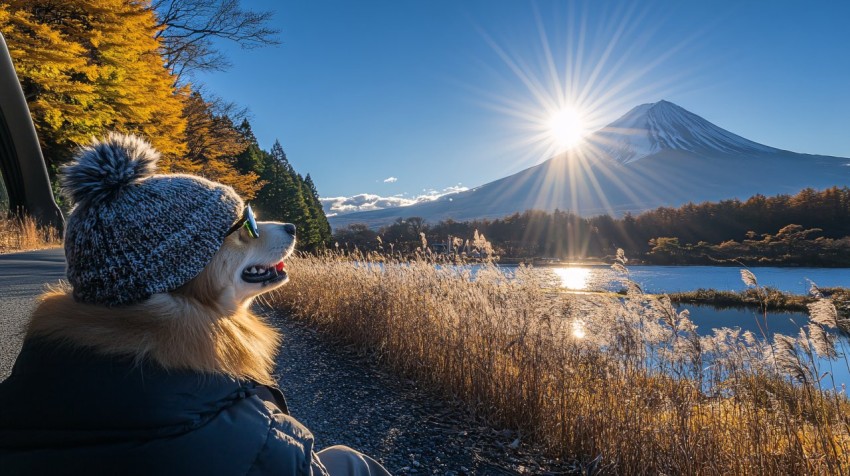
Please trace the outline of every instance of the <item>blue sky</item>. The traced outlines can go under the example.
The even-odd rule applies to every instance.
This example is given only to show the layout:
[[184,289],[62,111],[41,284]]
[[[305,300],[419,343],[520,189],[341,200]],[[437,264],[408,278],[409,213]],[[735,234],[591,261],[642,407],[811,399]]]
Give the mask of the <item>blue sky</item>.
[[475,187],[548,159],[546,148],[535,137],[537,124],[554,103],[578,101],[589,131],[604,126],[638,104],[667,99],[741,136],[775,147],[801,152],[850,157],[850,2],[729,2],[399,1],[260,1],[244,2],[253,8],[275,10],[274,26],[281,30],[281,46],[245,51],[223,44],[234,65],[227,71],[200,75],[197,80],[222,97],[249,108],[254,132],[265,149],[279,138],[296,170],[312,175],[322,196],[337,197],[368,193],[383,197],[402,196],[410,200],[429,191],[461,186]]

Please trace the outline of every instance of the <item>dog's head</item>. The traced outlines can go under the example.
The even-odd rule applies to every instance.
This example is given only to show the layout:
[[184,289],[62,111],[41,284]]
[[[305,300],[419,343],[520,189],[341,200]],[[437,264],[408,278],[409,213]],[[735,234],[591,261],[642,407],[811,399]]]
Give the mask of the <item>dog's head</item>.
[[258,236],[254,237],[246,227],[240,227],[226,237],[222,246],[202,272],[176,292],[197,299],[207,305],[213,305],[227,312],[246,307],[254,297],[282,286],[289,278],[286,270],[285,261],[293,252],[296,241],[296,228],[292,224],[276,222],[258,222],[257,226]]
[[[113,134],[80,149],[74,161],[63,169],[62,186],[75,205],[66,226],[65,244],[70,286],[46,292],[28,324],[28,335],[51,336],[112,355],[131,355],[138,361],[151,358],[165,367],[222,373],[273,384],[274,357],[280,342],[278,331],[250,311],[252,298],[283,285],[288,279],[284,261],[295,249],[295,227],[289,223],[255,222],[252,212],[232,188],[193,175],[155,174],[159,154],[147,141],[135,136]],[[242,219],[235,221],[241,209]]]

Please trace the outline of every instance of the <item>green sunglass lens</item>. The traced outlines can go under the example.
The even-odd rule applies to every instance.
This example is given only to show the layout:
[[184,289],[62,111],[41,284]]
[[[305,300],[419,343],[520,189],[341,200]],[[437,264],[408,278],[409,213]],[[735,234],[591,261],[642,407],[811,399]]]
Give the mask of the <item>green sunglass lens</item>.
[[246,219],[244,225],[248,231],[250,236],[254,238],[259,238],[259,231],[257,223],[254,215],[250,205],[246,207]]

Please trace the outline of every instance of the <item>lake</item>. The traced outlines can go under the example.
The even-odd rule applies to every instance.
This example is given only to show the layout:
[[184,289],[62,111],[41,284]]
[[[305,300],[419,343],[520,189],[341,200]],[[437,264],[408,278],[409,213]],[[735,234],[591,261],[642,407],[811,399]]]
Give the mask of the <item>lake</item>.
[[[700,266],[630,266],[629,270],[632,280],[640,284],[646,293],[667,293],[689,291],[701,288],[734,291],[746,289],[740,277],[740,267]],[[842,268],[794,268],[760,267],[750,269],[756,276],[761,286],[772,286],[782,291],[798,294],[807,294],[811,281],[822,287],[850,287],[850,269]],[[617,291],[622,287],[617,281],[619,274],[606,265],[578,266],[537,268],[541,272],[551,274],[553,278],[559,280],[562,287],[573,290],[604,291]],[[507,272],[513,267],[504,267]]]
[[[687,291],[703,288],[734,291],[747,289],[740,277],[741,268],[708,266],[631,266],[629,270],[631,279],[639,284],[645,292],[654,294]],[[782,291],[797,294],[807,294],[811,281],[822,287],[850,287],[850,269],[834,268],[786,268],[762,267],[750,269],[756,276],[760,285],[774,287]],[[553,284],[574,291],[619,291],[623,286],[618,281],[620,275],[606,265],[593,266],[543,267],[535,269],[551,278]],[[722,309],[703,305],[684,304],[676,306],[679,310],[688,309],[692,320],[698,327],[697,332],[703,336],[712,334],[712,329],[724,327],[745,329],[761,337],[757,320],[757,310],[746,308],[732,308]],[[808,315],[797,312],[769,312],[767,319],[769,335],[780,333],[796,337],[800,328],[808,323]],[[821,368],[832,374],[823,380],[826,387],[850,385],[850,370],[842,359],[831,364],[825,360],[820,362]],[[843,347],[839,346],[839,352],[844,352],[850,343],[845,341]],[[505,273],[511,273],[511,267],[505,267]]]

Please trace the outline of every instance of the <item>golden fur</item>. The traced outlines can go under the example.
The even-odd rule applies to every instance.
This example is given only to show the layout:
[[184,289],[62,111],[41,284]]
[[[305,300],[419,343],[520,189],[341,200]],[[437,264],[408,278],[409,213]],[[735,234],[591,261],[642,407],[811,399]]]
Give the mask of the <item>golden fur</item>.
[[27,338],[39,336],[89,348],[106,355],[132,356],[137,362],[150,358],[167,369],[188,369],[211,373],[221,373],[237,378],[249,378],[264,384],[273,384],[272,372],[280,338],[278,332],[249,310],[252,297],[281,285],[284,281],[264,289],[262,285],[245,283],[239,277],[243,268],[252,264],[276,262],[291,253],[295,239],[280,231],[281,223],[261,223],[261,239],[247,238],[242,231],[228,237],[209,265],[193,280],[173,292],[156,294],[142,303],[114,308],[75,302],[69,285],[56,286],[42,295],[27,327]]

